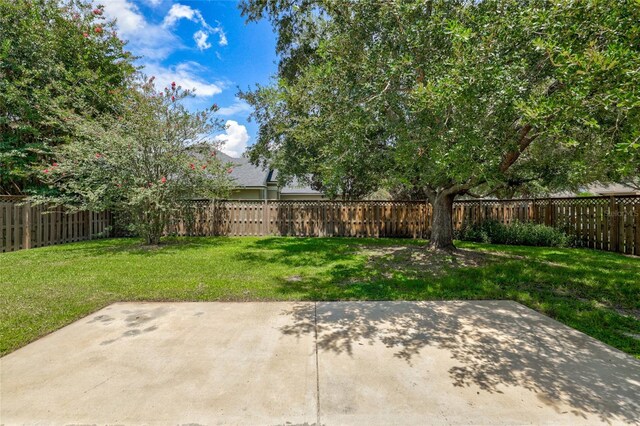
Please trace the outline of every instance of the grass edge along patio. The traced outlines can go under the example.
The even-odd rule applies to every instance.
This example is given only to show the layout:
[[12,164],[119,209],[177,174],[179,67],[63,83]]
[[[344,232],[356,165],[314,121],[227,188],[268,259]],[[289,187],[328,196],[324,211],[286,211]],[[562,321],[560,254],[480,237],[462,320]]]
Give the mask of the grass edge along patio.
[[640,257],[587,249],[513,246],[458,242],[459,251],[453,253],[425,251],[426,240],[417,239],[250,237],[220,237],[166,237],[158,247],[145,246],[136,238],[102,239],[0,254],[0,352],[5,354],[116,301],[233,301],[302,300],[444,300],[505,299],[519,302],[640,359],[640,289],[637,278],[640,274]]

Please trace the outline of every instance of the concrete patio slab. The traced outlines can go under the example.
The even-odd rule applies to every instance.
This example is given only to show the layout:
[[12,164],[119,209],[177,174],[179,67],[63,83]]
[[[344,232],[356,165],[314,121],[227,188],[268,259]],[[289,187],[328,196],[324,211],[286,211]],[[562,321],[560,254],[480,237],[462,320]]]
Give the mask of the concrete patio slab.
[[0,424],[306,424],[540,424],[638,423],[640,419],[640,361],[514,302],[500,301],[464,302],[179,303],[117,303],[0,359]]
[[[391,424],[623,424],[640,422],[640,361],[517,303],[508,301],[474,301],[470,302],[364,302],[318,303],[315,309],[318,334],[320,415],[321,422],[329,425],[346,424],[386,425]],[[300,307],[301,312],[310,308]]]
[[314,423],[317,417],[317,389],[314,333],[288,337],[280,332],[292,319],[280,314],[288,307],[285,303],[117,303],[0,359],[0,424],[44,423],[49,424],[276,424],[288,421],[295,424]]

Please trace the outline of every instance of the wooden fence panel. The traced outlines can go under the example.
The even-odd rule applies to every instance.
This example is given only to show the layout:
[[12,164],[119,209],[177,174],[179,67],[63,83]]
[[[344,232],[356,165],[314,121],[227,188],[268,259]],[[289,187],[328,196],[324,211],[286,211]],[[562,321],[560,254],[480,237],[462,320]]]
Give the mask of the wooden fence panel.
[[[280,235],[316,237],[325,236],[429,238],[431,230],[432,206],[425,201],[210,201],[191,201],[188,206],[175,214],[166,230],[166,234],[184,236],[210,236],[214,235],[245,236]],[[601,197],[501,200],[462,200],[454,203],[453,227],[458,231],[469,225],[492,219],[507,224],[528,221],[554,226],[576,237],[583,247],[640,255],[640,196],[618,197]],[[83,212],[67,213],[61,208],[47,208],[43,206],[30,206],[19,199],[0,197],[0,252],[86,240],[107,235],[114,221],[110,213]]]
[[[614,197],[589,197],[513,200],[483,200],[457,201],[454,206],[464,205],[465,218],[461,220],[454,215],[454,229],[460,230],[460,224],[477,223],[487,219],[496,220],[506,224],[513,223],[514,219],[521,221],[530,220],[534,222],[556,227],[574,236],[583,247],[640,255],[640,196],[616,196]],[[519,209],[523,212],[516,215],[510,213]]]
[[107,236],[111,226],[111,214],[107,212],[84,212],[66,213],[62,208],[40,205],[34,206],[26,202],[23,197],[12,197],[0,196],[0,252],[7,252],[85,240]]

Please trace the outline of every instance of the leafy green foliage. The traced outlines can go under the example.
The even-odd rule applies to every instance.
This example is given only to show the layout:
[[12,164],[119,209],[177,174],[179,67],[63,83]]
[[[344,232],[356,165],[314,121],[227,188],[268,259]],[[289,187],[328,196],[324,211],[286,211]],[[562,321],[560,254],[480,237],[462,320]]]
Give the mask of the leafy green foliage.
[[73,209],[101,211],[110,210],[129,220],[132,230],[151,244],[157,244],[172,214],[182,207],[185,201],[194,198],[217,198],[225,196],[230,186],[228,166],[216,158],[217,145],[209,140],[212,133],[223,127],[221,121],[215,117],[216,106],[204,111],[192,113],[180,102],[191,94],[174,83],[162,92],[155,92],[152,77],[124,99],[117,117],[105,116],[99,119],[87,120],[82,116],[68,115],[63,118],[77,137],[53,149],[55,161],[39,170],[41,177],[53,190],[51,194],[32,197],[35,202],[63,205]]
[[530,222],[521,222],[517,221],[511,224],[507,225],[495,220],[489,220],[469,226],[460,231],[459,236],[460,240],[497,244],[502,244],[532,246],[561,247],[566,247],[571,245],[572,239],[563,232],[555,228],[541,224],[537,224]]
[[16,194],[40,189],[39,175],[33,173],[33,165],[51,157],[51,149],[69,140],[72,136],[62,117],[67,110],[93,117],[103,114],[117,114],[118,107],[126,93],[135,70],[130,53],[124,50],[125,43],[116,36],[113,23],[105,20],[101,7],[79,0],[0,0],[0,193]]
[[[425,193],[431,200],[468,193],[509,195],[562,189],[597,180],[617,179],[637,173],[640,157],[637,148],[640,124],[640,8],[635,0],[612,1],[554,2],[543,0],[435,0],[348,2],[329,0],[299,1],[245,0],[241,7],[248,20],[269,19],[279,34],[280,69],[274,84],[241,94],[255,109],[255,117],[261,126],[257,141],[250,153],[253,160],[268,162],[281,171],[281,177],[310,174],[331,193],[358,197],[373,187],[386,186],[399,193]],[[449,202],[440,203],[433,215],[446,215],[434,228],[437,244],[451,245]],[[350,193],[342,187],[353,180],[362,184],[348,184],[361,190]]]

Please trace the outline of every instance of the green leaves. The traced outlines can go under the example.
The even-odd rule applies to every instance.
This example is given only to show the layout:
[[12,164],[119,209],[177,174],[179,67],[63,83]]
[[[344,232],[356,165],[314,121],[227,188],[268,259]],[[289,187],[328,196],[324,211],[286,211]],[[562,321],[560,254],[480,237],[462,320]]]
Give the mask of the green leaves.
[[156,243],[174,211],[182,207],[183,201],[195,198],[218,198],[227,195],[230,184],[228,166],[217,159],[216,152],[217,145],[211,140],[212,132],[222,129],[221,121],[214,116],[215,108],[195,113],[188,111],[181,102],[191,94],[174,83],[161,92],[155,92],[152,78],[141,84],[123,100],[118,117],[104,116],[90,120],[78,115],[67,117],[75,137],[65,144],[54,147],[54,160],[38,169],[40,179],[48,183],[53,192],[49,195],[33,197],[33,201],[66,205],[70,209],[101,211],[106,209],[120,214],[129,220],[133,231],[151,243]]
[[[426,1],[353,2],[346,11],[338,2],[322,0],[287,3],[255,0],[242,3],[243,11],[251,20],[267,16],[279,33],[279,50],[282,60],[278,84],[242,94],[256,109],[255,117],[262,127],[252,154],[254,161],[265,161],[282,170],[282,176],[309,176],[337,195],[364,196],[366,191],[395,181],[416,190],[464,192],[500,188],[511,194],[518,190],[544,192],[622,176],[620,170],[637,174],[637,168],[620,166],[627,158],[613,154],[621,147],[632,149],[637,146],[640,111],[640,11],[635,1],[548,2],[540,0]],[[347,194],[340,182],[359,182],[363,182],[362,192]],[[312,10],[316,19],[308,19]]]
[[51,0],[0,0],[0,192],[15,193],[42,190],[38,175],[31,174],[32,166],[48,158],[52,147],[65,143],[71,136],[64,121],[65,111],[88,113],[89,118],[104,114],[114,114],[131,81],[135,69],[130,56],[123,49],[124,43],[118,39],[112,23],[105,20],[100,10],[81,0],[66,0],[62,2]]

